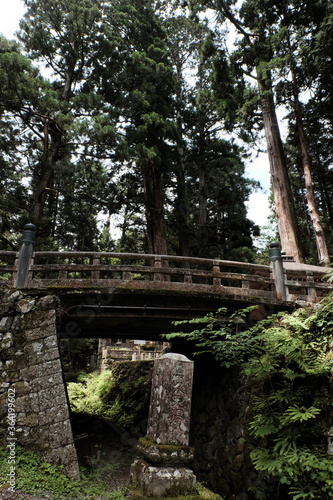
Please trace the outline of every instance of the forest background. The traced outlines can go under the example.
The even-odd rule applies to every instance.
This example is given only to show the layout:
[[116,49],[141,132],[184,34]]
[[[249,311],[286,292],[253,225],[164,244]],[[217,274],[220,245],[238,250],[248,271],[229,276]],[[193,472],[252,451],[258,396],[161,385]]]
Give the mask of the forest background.
[[[263,258],[253,246],[253,237],[259,234],[259,228],[248,218],[246,204],[257,183],[245,177],[245,165],[263,146],[262,138],[266,137],[273,183],[274,203],[283,249],[301,261],[328,264],[331,245],[331,139],[330,84],[331,2],[259,1],[233,2],[154,2],[116,1],[109,4],[92,1],[63,1],[54,6],[46,0],[27,2],[27,12],[21,24],[20,45],[2,39],[0,48],[1,178],[1,245],[5,250],[14,247],[24,224],[32,221],[38,225],[38,249],[143,251],[255,261]],[[278,122],[268,125],[267,106],[273,118],[280,106],[285,115],[286,131],[283,145],[279,132]],[[275,133],[270,144],[270,130]]]

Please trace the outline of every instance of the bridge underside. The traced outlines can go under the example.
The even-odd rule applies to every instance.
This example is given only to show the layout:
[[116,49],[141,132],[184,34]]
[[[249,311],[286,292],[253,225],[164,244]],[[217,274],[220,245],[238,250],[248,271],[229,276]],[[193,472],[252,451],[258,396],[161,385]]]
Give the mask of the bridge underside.
[[[254,321],[283,310],[292,310],[294,304],[264,302],[260,299],[255,300],[245,296],[222,295],[193,293],[186,293],[163,291],[132,290],[117,288],[98,291],[84,290],[78,292],[58,291],[57,294],[60,300],[62,312],[59,327],[59,336],[63,338],[121,338],[149,340],[160,340],[163,334],[186,329],[186,325],[178,326],[173,325],[173,321],[188,320],[197,317],[201,317],[208,313],[223,307],[227,308],[226,318],[235,311],[253,305],[259,305],[258,310],[252,313],[248,319],[250,325]],[[189,325],[188,330],[192,329]]]

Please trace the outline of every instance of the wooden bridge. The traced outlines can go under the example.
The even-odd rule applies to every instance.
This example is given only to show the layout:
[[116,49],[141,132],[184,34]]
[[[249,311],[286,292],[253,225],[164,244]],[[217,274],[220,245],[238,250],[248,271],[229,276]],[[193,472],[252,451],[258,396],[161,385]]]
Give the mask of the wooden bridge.
[[[31,292],[56,293],[65,296],[67,319],[75,318],[76,323],[81,318],[87,327],[87,318],[91,312],[92,304],[97,302],[94,294],[118,295],[118,299],[108,299],[102,304],[104,317],[111,314],[118,317],[118,333],[128,328],[128,322],[121,326],[121,320],[125,312],[137,320],[149,312],[156,329],[157,320],[167,317],[170,325],[171,320],[181,319],[185,316],[203,314],[224,305],[238,307],[254,304],[272,305],[281,308],[292,308],[295,303],[311,303],[319,301],[333,286],[324,279],[326,270],[320,267],[297,264],[290,261],[284,262],[279,252],[278,244],[272,244],[271,266],[223,260],[187,257],[179,256],[100,252],[34,251],[32,225],[27,225],[19,252],[0,251],[0,282],[2,286],[20,288]],[[93,298],[89,301],[81,299],[80,310],[78,314],[77,292]],[[102,329],[102,315],[100,315],[99,329]],[[111,335],[104,332],[104,336]]]

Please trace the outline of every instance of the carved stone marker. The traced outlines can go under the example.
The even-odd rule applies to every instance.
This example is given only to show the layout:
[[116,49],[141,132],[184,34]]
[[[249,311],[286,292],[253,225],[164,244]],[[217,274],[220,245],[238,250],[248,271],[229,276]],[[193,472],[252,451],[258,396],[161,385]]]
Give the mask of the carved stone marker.
[[170,444],[188,446],[189,442],[190,415],[193,378],[193,361],[180,354],[172,353],[168,353],[155,360],[152,382],[152,386],[147,435],[159,444]]
[[138,460],[132,464],[131,473],[131,482],[140,489],[141,493],[138,498],[170,496],[184,494],[194,491],[196,480],[194,473],[187,466],[193,459],[193,449],[189,445],[189,438],[191,403],[193,376],[193,362],[183,355],[172,353],[168,353],[154,361],[150,407],[148,422],[147,437],[139,441],[138,450],[143,454],[147,461],[143,460]]

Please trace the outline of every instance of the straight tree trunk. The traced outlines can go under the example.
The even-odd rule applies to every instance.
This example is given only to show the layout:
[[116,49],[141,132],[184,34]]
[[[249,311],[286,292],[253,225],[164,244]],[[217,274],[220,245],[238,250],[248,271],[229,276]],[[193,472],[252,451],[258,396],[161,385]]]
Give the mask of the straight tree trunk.
[[261,96],[262,113],[270,167],[271,181],[274,199],[275,211],[277,218],[282,250],[287,255],[293,256],[296,262],[303,262],[304,258],[299,233],[296,214],[286,162],[283,146],[276,114],[271,85],[267,77],[264,79],[258,67],[257,74],[259,88]]
[[299,98],[299,92],[294,62],[292,59],[290,66],[294,100],[294,106],[295,116],[299,140],[302,164],[303,168],[306,191],[306,196],[308,209],[314,232],[317,249],[319,265],[328,266],[330,263],[330,258],[322,225],[314,190],[314,185],[312,175],[312,167],[307,137],[304,128],[301,104]]
[[293,256],[296,262],[303,262],[304,258],[299,233],[296,214],[281,136],[276,115],[275,105],[273,97],[272,86],[269,71],[261,68],[270,60],[269,45],[265,38],[265,31],[260,29],[254,34],[247,31],[230,7],[228,2],[221,0],[216,5],[217,10],[221,11],[224,15],[244,37],[257,54],[255,66],[257,75],[257,81],[261,98],[261,105],[270,167],[271,181],[275,206],[275,211],[277,218],[282,250],[288,255]]
[[143,167],[145,201],[148,239],[148,250],[150,254],[167,255],[167,247],[165,233],[165,228],[163,210],[163,194],[161,169],[153,161]]

